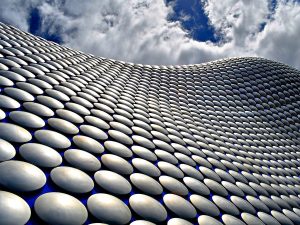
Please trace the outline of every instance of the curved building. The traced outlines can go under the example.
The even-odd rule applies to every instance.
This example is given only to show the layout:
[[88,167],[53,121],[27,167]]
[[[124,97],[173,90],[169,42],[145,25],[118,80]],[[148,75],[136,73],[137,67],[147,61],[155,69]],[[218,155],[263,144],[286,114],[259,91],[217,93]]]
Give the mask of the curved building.
[[283,64],[259,58],[234,58],[196,65],[172,66],[155,66],[135,64],[97,57],[64,47],[0,23],[0,225],[43,224],[71,225],[92,224],[114,224],[148,225],[155,224],[180,225],[198,224],[203,225],[259,225],[300,225],[300,138],[299,134],[300,100],[300,71]]

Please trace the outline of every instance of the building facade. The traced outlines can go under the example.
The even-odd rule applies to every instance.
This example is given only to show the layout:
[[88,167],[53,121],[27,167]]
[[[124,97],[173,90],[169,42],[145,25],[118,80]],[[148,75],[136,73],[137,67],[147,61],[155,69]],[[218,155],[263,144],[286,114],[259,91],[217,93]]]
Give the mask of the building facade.
[[198,65],[166,66],[154,66],[129,63],[97,57],[68,48],[21,31],[5,24],[0,24],[0,224],[53,224],[68,225],[95,224],[121,224],[144,225],[158,224],[179,225],[197,224],[204,225],[257,225],[300,224],[300,150],[299,122],[300,112],[300,71],[280,63],[259,58],[231,58]]

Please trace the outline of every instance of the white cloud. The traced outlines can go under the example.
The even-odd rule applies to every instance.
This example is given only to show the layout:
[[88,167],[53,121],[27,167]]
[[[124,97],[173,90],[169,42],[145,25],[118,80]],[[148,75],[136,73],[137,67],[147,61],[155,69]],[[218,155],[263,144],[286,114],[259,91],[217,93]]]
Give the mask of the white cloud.
[[[205,8],[212,25],[224,35],[226,41],[233,43],[229,56],[233,52],[237,52],[237,54],[241,55],[245,54],[263,57],[283,62],[291,65],[300,68],[300,61],[298,60],[300,55],[300,42],[296,40],[300,35],[300,2],[284,0],[279,0],[273,13],[271,9],[270,1],[265,1],[257,0],[249,1],[223,0],[223,4],[221,5],[215,0],[207,0],[205,3]],[[264,29],[260,31],[261,25],[265,23]]]
[[30,28],[27,22],[30,16],[30,12],[32,8],[37,6],[37,5],[40,0],[31,0],[27,1],[13,0],[1,0],[0,7],[0,19],[6,23],[15,25],[16,26],[20,29],[26,31]]
[[281,61],[294,66],[300,69],[300,44],[299,40],[300,34],[300,3],[290,2],[284,4],[285,1],[281,1],[272,19],[261,33],[257,34],[256,39],[253,46],[256,50],[256,54],[259,55]]
[[[179,22],[168,21],[168,17],[172,11],[172,7],[165,4],[163,0],[100,0],[83,1],[79,0],[51,1],[34,0],[22,1],[23,7],[14,0],[1,0],[6,2],[5,7],[1,4],[2,17],[10,17],[6,21],[25,30],[29,28],[23,18],[28,18],[30,10],[36,6],[40,11],[42,18],[42,30],[51,33],[59,33],[65,45],[96,55],[111,58],[139,63],[154,64],[182,64],[199,63],[225,57],[238,56],[259,56],[284,62],[300,69],[300,43],[298,39],[300,35],[300,4],[292,0],[277,0],[277,5],[273,13],[270,6],[270,0],[222,0],[222,4],[217,0],[201,0],[211,25],[223,37],[219,43],[201,42],[191,39]],[[265,24],[264,29],[260,29],[262,24]]]

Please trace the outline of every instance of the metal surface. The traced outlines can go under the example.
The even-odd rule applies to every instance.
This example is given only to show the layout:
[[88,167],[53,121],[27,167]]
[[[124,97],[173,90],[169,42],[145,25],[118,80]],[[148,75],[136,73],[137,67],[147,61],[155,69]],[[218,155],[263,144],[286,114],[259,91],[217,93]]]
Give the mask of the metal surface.
[[198,65],[160,66],[135,64],[97,57],[64,47],[0,23],[0,225],[18,224],[124,224],[141,225],[160,224],[177,225],[186,224],[215,225],[300,224],[300,72],[286,65],[260,58],[232,58]]

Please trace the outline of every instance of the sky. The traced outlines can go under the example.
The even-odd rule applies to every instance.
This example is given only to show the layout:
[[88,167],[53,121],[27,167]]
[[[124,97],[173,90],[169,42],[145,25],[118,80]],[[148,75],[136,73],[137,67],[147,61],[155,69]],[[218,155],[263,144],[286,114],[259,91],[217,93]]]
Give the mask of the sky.
[[300,0],[290,0],[140,0],[91,0],[87,1],[73,0],[1,0],[0,9],[0,21],[14,26],[20,29],[75,49],[98,56],[136,63],[161,65],[166,64],[196,64],[223,58],[242,56],[256,56],[279,61],[300,69]]

